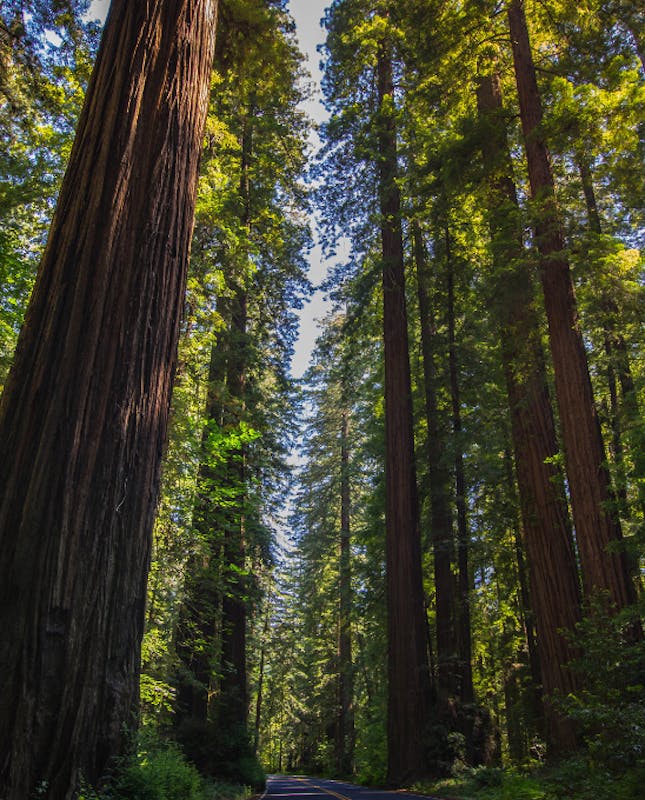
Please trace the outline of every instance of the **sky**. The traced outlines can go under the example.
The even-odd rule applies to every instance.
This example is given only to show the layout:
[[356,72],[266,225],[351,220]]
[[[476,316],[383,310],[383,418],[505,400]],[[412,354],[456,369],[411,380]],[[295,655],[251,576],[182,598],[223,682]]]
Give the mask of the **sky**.
[[[324,32],[320,25],[325,9],[329,4],[329,0],[290,0],[289,9],[295,21],[297,36],[300,48],[307,58],[307,64],[316,88],[314,95],[304,106],[307,113],[315,122],[320,123],[325,119],[326,113],[321,103],[319,57],[316,48],[324,39]],[[307,366],[318,332],[317,320],[323,318],[329,306],[321,291],[317,291],[299,314],[300,324],[299,336],[296,344],[292,372],[295,377],[301,377]],[[309,255],[309,278],[315,286],[324,278],[327,270],[320,247],[316,245]],[[311,142],[315,147],[318,140],[314,137]],[[314,239],[317,238],[313,219]]]

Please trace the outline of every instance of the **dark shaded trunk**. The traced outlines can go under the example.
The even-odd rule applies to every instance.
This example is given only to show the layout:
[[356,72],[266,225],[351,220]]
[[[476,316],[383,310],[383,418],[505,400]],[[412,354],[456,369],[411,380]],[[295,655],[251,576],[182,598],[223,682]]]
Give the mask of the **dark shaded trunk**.
[[[216,716],[221,727],[235,725],[243,736],[248,722],[248,681],[246,663],[246,633],[248,581],[246,574],[246,546],[245,537],[246,515],[246,452],[243,446],[229,455],[226,482],[233,490],[235,499],[232,508],[224,514],[224,581],[222,601],[222,631],[220,676],[220,688]],[[246,389],[248,362],[248,333],[247,262],[242,264],[243,274],[238,276],[231,304],[231,318],[227,356],[227,394],[228,406],[224,421],[224,425],[238,426],[246,415]],[[243,123],[241,138],[240,219],[243,227],[248,234],[251,224],[251,191],[249,168],[253,145],[252,122],[253,102]]]
[[469,535],[466,500],[466,486],[463,457],[461,407],[455,321],[454,267],[453,263],[449,230],[447,224],[444,231],[447,274],[447,314],[449,349],[449,370],[455,457],[455,484],[457,520],[458,599],[456,609],[460,680],[460,695],[465,702],[472,702],[474,698],[472,676],[470,601],[471,584],[468,565]]
[[352,596],[351,591],[350,536],[350,502],[349,449],[349,414],[345,409],[342,414],[341,447],[341,527],[339,547],[339,624],[338,647],[339,672],[338,679],[338,715],[335,740],[336,767],[339,774],[345,776],[351,775],[353,770],[354,730],[353,703],[353,679],[351,617]]
[[[632,374],[627,342],[617,326],[619,311],[617,303],[608,291],[604,288],[601,303],[604,319],[603,327],[605,356],[607,360],[606,377],[610,400],[609,417],[612,436],[611,450],[616,469],[617,493],[623,514],[628,515],[622,421],[626,422],[627,438],[633,454],[633,478],[637,488],[639,506],[645,516],[645,448],[641,437],[637,435],[643,424]],[[580,154],[577,161],[586,204],[589,228],[594,234],[601,236],[603,232],[594,189],[591,169],[585,156]],[[618,386],[620,385],[622,404],[619,399]]]
[[428,285],[428,268],[425,248],[419,224],[414,222],[413,229],[422,352],[424,369],[424,385],[427,432],[428,479],[431,515],[431,534],[434,562],[438,682],[439,688],[451,693],[459,693],[461,684],[457,660],[457,646],[455,628],[455,585],[452,569],[454,558],[454,539],[450,499],[450,473],[445,464],[444,452],[445,446],[440,428],[435,386],[436,382],[432,341],[434,325]]
[[212,347],[208,379],[209,385],[205,417],[207,422],[202,435],[202,449],[192,527],[197,537],[194,554],[187,561],[183,600],[180,609],[174,646],[180,663],[176,678],[176,692],[173,720],[178,740],[182,743],[189,758],[201,769],[207,769],[201,745],[208,717],[209,696],[212,689],[214,668],[218,660],[218,636],[221,624],[222,541],[219,510],[212,500],[212,488],[219,483],[220,476],[211,466],[212,460],[209,445],[210,428],[217,425],[222,413],[219,388],[224,380],[225,360],[222,342],[218,341]]
[[[224,431],[237,427],[244,413],[246,358],[246,291],[241,280],[237,282],[232,299],[221,301],[221,313],[228,327],[220,333],[211,352],[197,500],[194,512],[193,526],[198,538],[196,553],[187,564],[184,601],[180,613],[175,649],[181,665],[178,672],[175,711],[176,734],[190,760],[203,772],[213,774],[218,768],[223,745],[210,729],[211,722],[229,732],[233,726],[246,728],[247,714],[246,634],[244,521],[245,479],[243,449],[228,451],[223,463],[217,463],[222,454],[211,452],[209,441],[214,430]],[[240,189],[242,225],[248,226],[250,214],[247,162],[250,140],[243,136]],[[218,497],[223,491],[226,495],[224,504]]]
[[580,601],[577,569],[562,478],[554,462],[558,450],[554,420],[547,384],[545,363],[531,277],[527,266],[519,211],[503,117],[500,77],[495,74],[481,77],[477,91],[479,114],[486,128],[482,137],[484,162],[488,180],[489,216],[493,255],[493,278],[490,289],[491,305],[500,331],[502,359],[511,416],[511,426],[524,535],[529,561],[531,596],[538,636],[540,668],[544,691],[547,743],[552,753],[562,753],[577,746],[573,724],[553,710],[547,699],[556,692],[567,693],[575,689],[574,675],[565,667],[575,655],[562,632],[573,630],[580,617]]
[[541,259],[540,273],[549,328],[549,336],[565,454],[565,461],[585,591],[588,596],[597,590],[606,590],[618,609],[635,601],[635,591],[630,576],[605,458],[604,448],[589,375],[561,222],[555,196],[554,183],[547,149],[541,132],[542,108],[530,46],[522,0],[512,0],[507,8],[532,198],[536,209],[536,243]]
[[[232,493],[233,503],[223,512],[223,571],[220,682],[216,716],[221,725],[246,727],[248,715],[248,693],[246,663],[246,597],[247,593],[245,527],[246,480],[245,447],[228,454],[225,483]],[[247,352],[247,306],[246,289],[239,285],[232,303],[233,307],[229,335],[227,380],[229,409],[227,415],[229,424],[236,425],[241,421],[244,410]]]
[[[525,549],[520,522],[521,508],[513,526],[514,542],[518,574],[520,613],[522,623],[525,633],[531,675],[533,684],[541,702],[542,688],[542,681],[537,644],[535,618],[531,598],[525,555]],[[506,448],[504,457],[508,482],[510,486],[515,486],[515,479],[513,469],[513,460],[510,449]],[[514,505],[517,509],[519,505],[513,490],[513,499]]]
[[388,714],[387,725],[388,759],[387,779],[391,785],[405,785],[428,772],[424,752],[424,731],[428,723],[427,719],[430,683],[427,664],[418,505],[414,449],[403,248],[400,209],[400,193],[397,183],[397,145],[395,121],[390,105],[393,101],[392,63],[388,44],[380,43],[378,56],[377,81],[379,107],[378,140],[379,195],[383,265],[386,458],[386,556],[388,624]]
[[[258,681],[256,697],[254,732],[254,750],[256,755],[259,748],[264,688],[265,670],[265,658],[266,645],[270,628],[270,614],[267,610],[263,631],[263,635],[260,656],[260,660],[258,672]],[[269,600],[269,610],[271,608]]]
[[124,730],[136,724],[139,661],[152,526],[158,494],[160,462],[166,440],[168,413],[192,227],[201,138],[207,107],[217,8],[215,0],[139,3],[113,1],[52,226],[0,410],[0,586],[1,667],[0,706],[0,795],[7,800],[24,800],[44,781],[51,799],[71,797],[80,773],[94,782],[124,745]]

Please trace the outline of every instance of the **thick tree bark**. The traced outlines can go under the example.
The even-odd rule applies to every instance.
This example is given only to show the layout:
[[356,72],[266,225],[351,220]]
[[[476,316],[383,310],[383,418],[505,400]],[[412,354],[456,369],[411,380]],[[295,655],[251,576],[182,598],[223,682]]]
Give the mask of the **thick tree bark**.
[[500,80],[497,73],[480,78],[477,95],[479,114],[486,127],[482,140],[483,157],[488,180],[489,216],[493,254],[493,278],[490,289],[491,306],[499,326],[502,346],[501,352],[511,415],[511,428],[524,534],[529,560],[531,595],[538,636],[538,651],[544,691],[547,745],[552,753],[561,753],[576,747],[576,737],[572,724],[553,709],[548,700],[555,692],[567,693],[575,688],[574,675],[565,667],[575,655],[568,645],[564,631],[572,631],[580,618],[580,601],[577,569],[562,479],[554,462],[558,451],[555,427],[547,384],[545,363],[531,277],[527,267],[518,205],[503,115]]
[[433,349],[433,322],[427,271],[427,258],[421,230],[418,222],[413,222],[413,229],[422,352],[424,371],[424,384],[427,433],[428,478],[431,516],[431,535],[434,559],[438,685],[440,689],[453,693],[459,690],[457,684],[459,676],[456,667],[457,646],[455,628],[455,584],[452,568],[454,557],[454,537],[450,499],[450,471],[446,468],[444,455],[445,447],[439,424],[435,384],[435,373]]
[[470,602],[471,581],[469,575],[468,555],[469,551],[469,533],[466,500],[466,486],[461,435],[462,431],[460,391],[455,322],[454,268],[451,250],[450,232],[446,223],[445,232],[445,250],[447,273],[447,293],[448,305],[447,312],[449,347],[449,371],[455,456],[454,466],[457,519],[458,584],[457,621],[457,635],[459,654],[460,686],[460,695],[465,702],[472,702],[474,698],[472,668]]
[[156,505],[191,234],[202,132],[207,108],[217,9],[215,0],[136,3],[113,1],[45,252],[0,409],[0,629],[0,795],[6,800],[24,800],[44,781],[50,799],[69,798],[81,773],[93,782],[124,744],[124,728],[136,724],[138,673],[152,523]]
[[427,664],[418,503],[415,468],[404,265],[400,207],[400,192],[396,182],[397,170],[396,127],[392,108],[393,98],[392,64],[388,44],[382,43],[379,49],[377,75],[379,107],[378,132],[379,201],[380,205],[383,270],[384,313],[386,463],[386,547],[388,634],[388,714],[387,725],[388,759],[387,779],[391,785],[404,785],[428,772],[424,751],[424,731],[428,723],[429,694],[430,684]]
[[341,447],[341,526],[339,546],[339,620],[338,653],[339,668],[338,683],[338,716],[336,728],[335,746],[336,766],[339,775],[350,776],[353,771],[354,729],[353,702],[353,674],[351,624],[351,611],[352,603],[350,549],[351,540],[350,517],[349,434],[349,413],[345,408],[342,412]]
[[582,569],[585,594],[590,595],[599,590],[606,590],[618,609],[635,602],[635,590],[630,578],[627,559],[621,544],[622,537],[605,459],[605,455],[578,318],[574,290],[565,247],[564,234],[555,195],[554,183],[547,148],[541,133],[542,109],[522,0],[511,0],[507,8],[532,198],[536,206],[536,242],[541,258],[541,278],[549,329],[549,335],[573,515]]

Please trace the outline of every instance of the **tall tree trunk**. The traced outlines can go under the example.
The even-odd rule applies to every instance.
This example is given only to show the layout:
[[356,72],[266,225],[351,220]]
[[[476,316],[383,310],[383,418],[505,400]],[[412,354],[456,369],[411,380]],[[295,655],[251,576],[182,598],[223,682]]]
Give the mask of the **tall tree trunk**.
[[208,378],[208,388],[205,415],[206,424],[202,433],[200,465],[192,525],[197,537],[194,554],[187,561],[184,595],[180,609],[175,639],[175,648],[179,662],[176,680],[176,692],[173,720],[177,737],[188,757],[201,771],[208,772],[208,755],[204,750],[203,744],[208,717],[209,699],[213,686],[213,671],[219,657],[218,647],[222,613],[221,593],[222,575],[222,554],[221,509],[212,501],[212,486],[221,483],[221,476],[216,468],[211,467],[213,460],[209,445],[209,438],[213,427],[221,422],[222,408],[220,388],[224,381],[226,362],[225,342],[221,336],[212,346]]
[[[619,315],[619,308],[611,295],[605,288],[601,300],[605,318],[603,327],[605,353],[607,360],[606,374],[610,398],[610,420],[612,435],[612,453],[616,467],[618,486],[617,492],[624,512],[628,513],[622,425],[621,418],[627,423],[628,439],[633,455],[633,476],[638,492],[638,500],[641,510],[645,515],[645,449],[641,440],[636,433],[643,425],[630,364],[629,349],[624,337],[615,324]],[[589,230],[600,237],[603,233],[602,223],[598,209],[590,165],[584,154],[579,154],[577,159],[587,210]],[[618,384],[621,390],[622,408],[618,395]]]
[[447,286],[448,306],[447,311],[449,346],[449,370],[455,457],[455,483],[457,518],[458,585],[457,626],[461,681],[461,695],[466,702],[472,702],[474,698],[472,676],[470,601],[471,584],[468,565],[469,535],[466,500],[466,485],[463,459],[461,407],[455,323],[454,269],[451,248],[450,232],[446,223],[445,230],[445,250],[447,273]]
[[349,449],[349,412],[344,408],[342,412],[341,447],[341,527],[339,547],[339,620],[338,655],[339,664],[338,687],[338,714],[336,736],[336,765],[339,775],[350,776],[353,770],[354,729],[353,706],[353,677],[351,623],[351,608],[352,604],[351,589],[350,538],[350,502]]
[[[519,603],[520,617],[525,634],[531,682],[524,690],[529,699],[528,703],[530,722],[525,726],[529,735],[533,730],[544,739],[545,729],[543,694],[543,685],[537,640],[534,609],[532,605],[525,554],[525,546],[522,535],[521,510],[513,522],[513,534],[516,557],[519,589]],[[510,486],[515,486],[515,475],[513,469],[513,460],[510,449],[506,447],[504,459],[506,467],[507,479]],[[514,499],[514,507],[519,508],[519,503]]]
[[[246,447],[242,447],[230,455],[227,467],[228,484],[234,489],[236,501],[224,520],[224,563],[225,577],[222,601],[222,639],[220,691],[217,714],[220,726],[234,725],[245,731],[248,720],[248,684],[246,664],[246,623],[247,619],[246,598],[247,593],[245,528],[246,522]],[[229,409],[226,422],[237,426],[244,418],[246,409],[246,387],[248,363],[248,314],[247,277],[248,265],[246,257],[242,264],[242,274],[238,277],[231,303],[231,325],[228,348],[227,381]],[[248,235],[251,223],[251,190],[249,167],[253,145],[252,125],[253,105],[252,101],[242,127],[241,142],[241,165],[239,193],[241,204],[241,224]]]
[[262,714],[262,708],[264,692],[266,649],[270,626],[270,612],[271,606],[269,597],[267,602],[268,606],[263,629],[263,634],[260,655],[260,660],[258,672],[258,680],[256,698],[254,733],[254,751],[256,755],[259,748]]
[[493,254],[492,307],[500,330],[502,359],[509,401],[516,470],[525,540],[529,558],[531,594],[537,629],[541,673],[544,691],[547,743],[552,753],[564,752],[577,746],[573,725],[550,706],[549,699],[555,692],[567,693],[575,688],[574,676],[566,667],[574,655],[563,632],[573,630],[580,617],[580,604],[578,576],[562,478],[553,461],[558,451],[555,427],[547,383],[544,357],[531,277],[527,267],[518,205],[504,123],[500,80],[496,73],[480,78],[477,94],[479,113],[486,127],[482,139],[483,157],[488,180],[489,216]]
[[621,608],[635,601],[635,591],[629,573],[627,558],[621,544],[622,537],[606,463],[599,422],[594,401],[582,336],[580,331],[574,291],[568,260],[566,256],[564,236],[547,148],[540,130],[542,107],[535,72],[522,0],[511,0],[507,8],[532,198],[536,206],[536,242],[541,258],[540,273],[549,328],[549,335],[573,515],[582,568],[585,593],[589,595],[598,590],[606,590],[617,607]]
[[[247,592],[245,526],[246,481],[245,446],[228,455],[225,483],[231,491],[234,499],[232,506],[223,513],[223,539],[224,579],[222,589],[221,672],[220,687],[216,716],[220,724],[246,727],[248,719],[248,694],[246,664],[246,596]],[[239,424],[244,410],[246,365],[247,311],[246,289],[238,285],[233,303],[230,337],[228,348],[228,368],[227,373],[228,399],[237,409],[229,412],[230,424]]]
[[445,448],[439,424],[435,384],[435,372],[432,339],[434,327],[428,282],[428,269],[426,253],[421,230],[416,220],[413,224],[414,248],[416,264],[421,340],[424,370],[424,384],[427,433],[428,478],[431,513],[431,531],[434,564],[438,679],[439,688],[451,693],[460,691],[457,683],[461,684],[455,659],[457,652],[455,625],[455,583],[452,571],[452,564],[454,560],[454,539],[450,499],[450,474],[445,464],[444,453]]
[[0,409],[0,629],[0,795],[7,800],[24,800],[44,781],[50,799],[71,798],[80,773],[94,782],[124,745],[124,730],[136,722],[139,663],[152,524],[158,495],[160,461],[166,441],[168,413],[192,227],[201,139],[207,109],[217,10],[216,0],[135,3],[113,0],[52,227]]
[[388,752],[387,781],[394,785],[405,785],[428,771],[424,751],[424,733],[427,723],[430,683],[427,665],[418,504],[412,418],[412,405],[399,188],[397,184],[397,145],[395,120],[390,106],[393,102],[392,66],[389,45],[382,42],[378,48],[377,83],[379,107],[378,130],[378,157],[383,271],[384,317],[386,462],[386,551],[388,630],[388,709],[387,730]]

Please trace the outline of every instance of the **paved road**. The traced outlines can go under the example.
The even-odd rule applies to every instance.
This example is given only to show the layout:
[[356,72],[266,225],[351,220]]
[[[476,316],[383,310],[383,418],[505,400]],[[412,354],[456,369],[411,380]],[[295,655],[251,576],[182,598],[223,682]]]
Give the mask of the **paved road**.
[[440,798],[418,795],[406,792],[390,792],[383,790],[377,790],[342,782],[315,778],[270,775],[267,779],[267,789],[264,796],[265,800],[329,800],[333,798],[337,800],[404,800],[440,800]]

